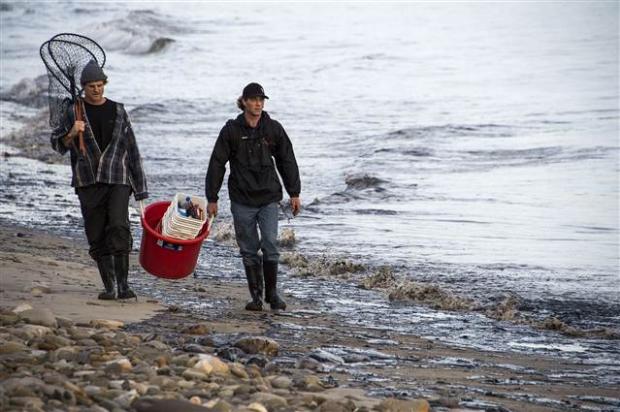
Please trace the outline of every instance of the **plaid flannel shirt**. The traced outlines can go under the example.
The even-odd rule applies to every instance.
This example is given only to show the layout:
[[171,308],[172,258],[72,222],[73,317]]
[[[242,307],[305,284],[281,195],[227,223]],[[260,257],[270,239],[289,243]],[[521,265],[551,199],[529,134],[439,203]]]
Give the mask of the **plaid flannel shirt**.
[[86,127],[83,136],[86,149],[85,155],[81,154],[78,147],[78,138],[74,139],[69,148],[64,145],[63,139],[71,129],[75,118],[73,106],[70,105],[61,125],[52,131],[51,142],[53,149],[63,155],[70,150],[72,171],[73,173],[71,185],[77,188],[99,183],[130,185],[137,201],[148,197],[147,184],[138,148],[128,115],[122,104],[116,102],[116,119],[111,140],[102,154],[86,116]]

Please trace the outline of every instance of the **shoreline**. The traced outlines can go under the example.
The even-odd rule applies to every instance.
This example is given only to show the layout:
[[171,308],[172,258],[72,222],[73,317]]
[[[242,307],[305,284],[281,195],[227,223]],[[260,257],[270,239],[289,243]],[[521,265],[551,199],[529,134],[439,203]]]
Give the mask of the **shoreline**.
[[[145,273],[138,265],[135,253],[130,256],[130,282],[138,294],[138,303],[102,302],[95,298],[101,287],[96,267],[88,255],[85,240],[62,238],[46,232],[8,224],[0,227],[0,259],[3,265],[0,297],[3,314],[1,346],[18,341],[25,346],[18,352],[24,359],[55,369],[57,348],[41,357],[40,341],[24,339],[13,331],[15,326],[32,327],[10,312],[22,304],[49,309],[66,328],[53,331],[53,336],[66,336],[71,328],[91,330],[94,320],[123,321],[120,331],[101,332],[116,335],[120,340],[100,349],[106,353],[127,354],[122,345],[147,344],[159,347],[159,355],[184,366],[169,372],[165,366],[149,364],[147,377],[128,371],[108,376],[106,364],[93,364],[102,392],[86,398],[78,392],[72,399],[83,399],[75,404],[63,405],[71,410],[97,410],[95,405],[109,409],[138,410],[131,404],[138,398],[161,397],[190,400],[190,393],[198,393],[200,403],[215,408],[217,398],[232,410],[247,409],[253,400],[260,399],[268,410],[351,410],[351,403],[360,410],[398,410],[395,405],[379,407],[384,398],[403,398],[415,403],[417,410],[553,411],[574,410],[606,411],[620,408],[614,378],[598,379],[597,365],[550,356],[509,352],[492,352],[446,344],[396,330],[387,332],[367,325],[352,326],[343,321],[342,315],[326,312],[311,298],[284,296],[289,306],[288,311],[251,313],[243,310],[248,295],[245,283],[211,277],[204,279],[187,278],[172,282],[159,280]],[[196,360],[207,354],[215,355],[228,365],[263,378],[250,384],[247,378],[227,375],[227,385],[220,385],[217,391],[204,391],[202,386],[221,383],[222,377],[199,376],[192,373]],[[43,134],[22,131],[1,142],[6,145],[21,141],[18,153],[4,156],[26,157],[45,162],[67,160],[53,155]],[[162,304],[147,294],[154,288],[163,294],[182,291],[187,300],[206,305],[207,309],[194,314],[188,309]],[[246,337],[266,337],[279,345],[278,354],[246,353],[234,345],[237,340]],[[2,380],[23,379],[24,371],[34,372],[36,367],[25,366],[17,373],[11,362],[16,352],[2,352],[0,356]],[[0,387],[1,405],[9,410],[24,400],[13,401],[4,383]],[[153,390],[115,388],[118,377],[137,384],[156,386]],[[159,375],[162,369],[177,385],[171,393],[150,375]],[[366,288],[378,289],[391,277],[387,275],[367,278]],[[83,389],[93,382],[64,375]],[[285,400],[266,401],[256,393],[279,396]],[[140,356],[130,361],[134,368],[149,360]],[[306,267],[283,258],[283,262],[295,270]],[[50,401],[44,390],[29,397]],[[77,374],[84,365],[74,365],[70,372]],[[40,114],[34,123],[46,127]],[[188,391],[187,386],[202,387],[201,391]],[[244,386],[246,393],[236,392],[238,384]],[[272,385],[274,379],[291,383]],[[329,398],[340,405],[325,403]],[[131,335],[130,343],[123,339]],[[130,399],[122,398],[130,392]]]
[[[328,398],[343,408],[352,402],[360,410],[399,410],[379,406],[384,398],[400,397],[416,403],[422,410],[479,410],[544,411],[567,410],[612,410],[620,405],[613,385],[597,385],[587,377],[597,366],[549,357],[485,351],[452,347],[417,336],[400,334],[397,330],[387,336],[381,331],[366,327],[353,328],[342,322],[336,314],[318,312],[311,300],[286,298],[290,306],[288,311],[251,313],[242,309],[248,295],[244,284],[224,279],[206,282],[189,277],[182,280],[157,285],[164,288],[180,288],[191,298],[211,305],[212,309],[198,315],[173,306],[166,307],[137,291],[140,303],[99,302],[96,297],[101,285],[96,270],[88,256],[85,242],[57,237],[44,232],[16,227],[0,227],[2,271],[1,295],[3,312],[0,364],[3,381],[2,402],[10,411],[22,400],[7,396],[6,383],[23,378],[41,366],[55,368],[53,353],[63,352],[63,346],[46,352],[38,339],[21,339],[14,327],[25,328],[24,320],[16,320],[9,312],[20,304],[30,303],[32,307],[49,309],[68,329],[59,328],[53,335],[62,336],[72,329],[91,328],[95,319],[123,321],[121,332],[105,332],[160,347],[159,356],[169,356],[171,360],[184,355],[183,367],[166,375],[182,386],[193,381],[192,387],[216,383],[210,378],[188,372],[202,355],[213,354],[229,366],[261,375],[264,387],[257,384],[245,393],[230,391],[230,386],[248,385],[246,378],[226,374],[229,385],[220,385],[216,394],[200,392],[200,403],[204,405],[217,399],[227,403],[234,410],[249,406],[254,399],[270,410],[350,410],[346,409],[322,409]],[[129,371],[109,375],[105,373],[108,363],[93,367],[108,398],[90,397],[68,410],[87,410],[95,404],[105,408],[107,401],[122,405],[120,397],[131,389],[115,392],[110,388],[118,378],[150,385],[152,381]],[[250,349],[246,352],[234,345],[239,339],[264,337],[278,345],[277,355]],[[150,275],[143,273],[132,255],[130,284],[154,283]],[[29,360],[39,359],[36,366],[14,365],[15,352],[7,352],[7,345],[16,341],[23,345],[17,353]],[[119,338],[103,349],[107,353],[125,353],[127,342]],[[74,378],[85,365],[75,365],[68,377],[76,386],[87,387],[87,383]],[[138,391],[124,407],[132,411],[131,402],[148,395],[147,389],[141,395]],[[144,357],[129,358],[134,369],[146,361]],[[178,386],[174,398],[189,400]],[[266,401],[265,392],[286,400]],[[150,365],[157,377],[162,367]],[[163,392],[161,386],[151,395],[158,397]]]

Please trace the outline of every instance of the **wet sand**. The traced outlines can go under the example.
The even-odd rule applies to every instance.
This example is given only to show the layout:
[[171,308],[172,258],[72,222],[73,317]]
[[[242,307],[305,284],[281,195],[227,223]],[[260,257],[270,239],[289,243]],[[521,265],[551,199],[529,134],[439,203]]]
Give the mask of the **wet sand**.
[[[318,312],[316,302],[284,296],[289,305],[288,311],[255,313],[242,310],[248,295],[245,283],[210,279],[209,282],[191,277],[172,282],[160,281],[143,272],[132,255],[131,279],[139,293],[138,303],[101,302],[95,298],[101,286],[96,270],[88,255],[85,243],[22,228],[0,227],[1,297],[3,314],[25,302],[36,308],[47,308],[58,317],[82,325],[94,319],[123,320],[125,333],[135,335],[144,342],[157,341],[167,344],[161,355],[212,353],[228,363],[236,362],[247,367],[258,368],[263,376],[283,376],[298,382],[314,375],[320,379],[320,393],[324,400],[330,398],[353,402],[356,408],[376,408],[382,398],[424,399],[435,411],[456,410],[515,411],[616,410],[620,408],[616,384],[594,384],[590,377],[596,374],[596,365],[566,361],[560,358],[481,351],[446,346],[417,336],[402,334],[397,331],[388,333],[363,326],[352,328],[333,314]],[[165,307],[143,293],[154,284],[163,292],[182,289],[189,300],[201,301],[212,308],[197,315],[176,307]],[[239,338],[266,336],[279,344],[277,355],[243,352],[234,345]],[[300,386],[286,393],[288,407],[273,407],[268,410],[318,410],[319,403],[291,407],[304,391]],[[227,392],[218,393],[218,398],[225,400],[236,410],[247,403],[247,399],[233,391],[232,396]],[[23,376],[28,367],[12,368],[2,361],[1,380]],[[2,342],[7,341],[7,330],[12,324],[2,323]],[[191,326],[206,325],[198,334],[191,331]],[[210,399],[203,394],[203,405]]]

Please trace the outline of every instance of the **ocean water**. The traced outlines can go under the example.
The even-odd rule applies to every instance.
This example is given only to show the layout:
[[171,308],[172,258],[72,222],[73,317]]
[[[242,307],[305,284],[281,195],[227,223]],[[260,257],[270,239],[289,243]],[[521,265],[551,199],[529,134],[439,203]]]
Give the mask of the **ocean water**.
[[[61,3],[1,2],[0,130],[4,136],[28,124],[28,117],[38,112],[33,98],[15,103],[17,90],[23,92],[45,71],[38,55],[39,45],[56,33],[70,31],[90,36],[107,50],[108,98],[125,103],[130,111],[154,200],[169,199],[177,192],[204,193],[204,177],[215,138],[227,119],[237,116],[235,101],[245,83],[259,81],[270,97],[265,109],[284,125],[294,145],[302,177],[303,214],[293,220],[282,219],[282,226],[295,229],[298,251],[306,256],[343,258],[372,267],[389,265],[403,277],[436,285],[486,305],[512,295],[520,301],[520,309],[537,317],[556,316],[577,328],[620,328],[619,135],[619,7],[617,2],[532,3],[300,4],[252,3]],[[71,190],[69,168],[10,156],[1,163],[2,192],[0,219],[81,236],[79,209]],[[457,342],[445,325],[446,316],[468,330],[480,330],[473,344],[506,350],[548,350],[550,340],[559,339],[556,348],[575,348],[574,339],[543,331],[489,335],[489,319],[479,315],[436,312],[420,320],[420,310],[380,302],[365,310],[367,322],[392,320],[390,326]],[[239,277],[240,261],[211,242],[201,256],[198,275]],[[328,299],[326,306],[348,318],[369,298],[354,290]],[[614,342],[588,338],[575,345],[591,356],[620,361]],[[314,289],[292,278],[286,291],[301,296],[324,292],[322,282],[311,282]],[[218,224],[231,220],[224,184]],[[38,207],[19,207],[8,195],[32,198]]]

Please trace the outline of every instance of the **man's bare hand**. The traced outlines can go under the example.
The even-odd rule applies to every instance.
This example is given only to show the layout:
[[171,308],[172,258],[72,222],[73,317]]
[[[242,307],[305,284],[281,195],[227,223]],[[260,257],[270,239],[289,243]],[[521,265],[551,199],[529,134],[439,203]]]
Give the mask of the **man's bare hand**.
[[301,209],[301,201],[299,197],[292,197],[290,200],[291,209],[293,216],[297,216],[299,213]]
[[75,121],[74,125],[64,138],[65,147],[66,146],[68,146],[74,138],[78,136],[78,134],[85,131],[85,122],[83,121]]
[[218,209],[218,204],[215,202],[209,202],[207,206],[207,213],[208,217],[215,216],[217,215]]

